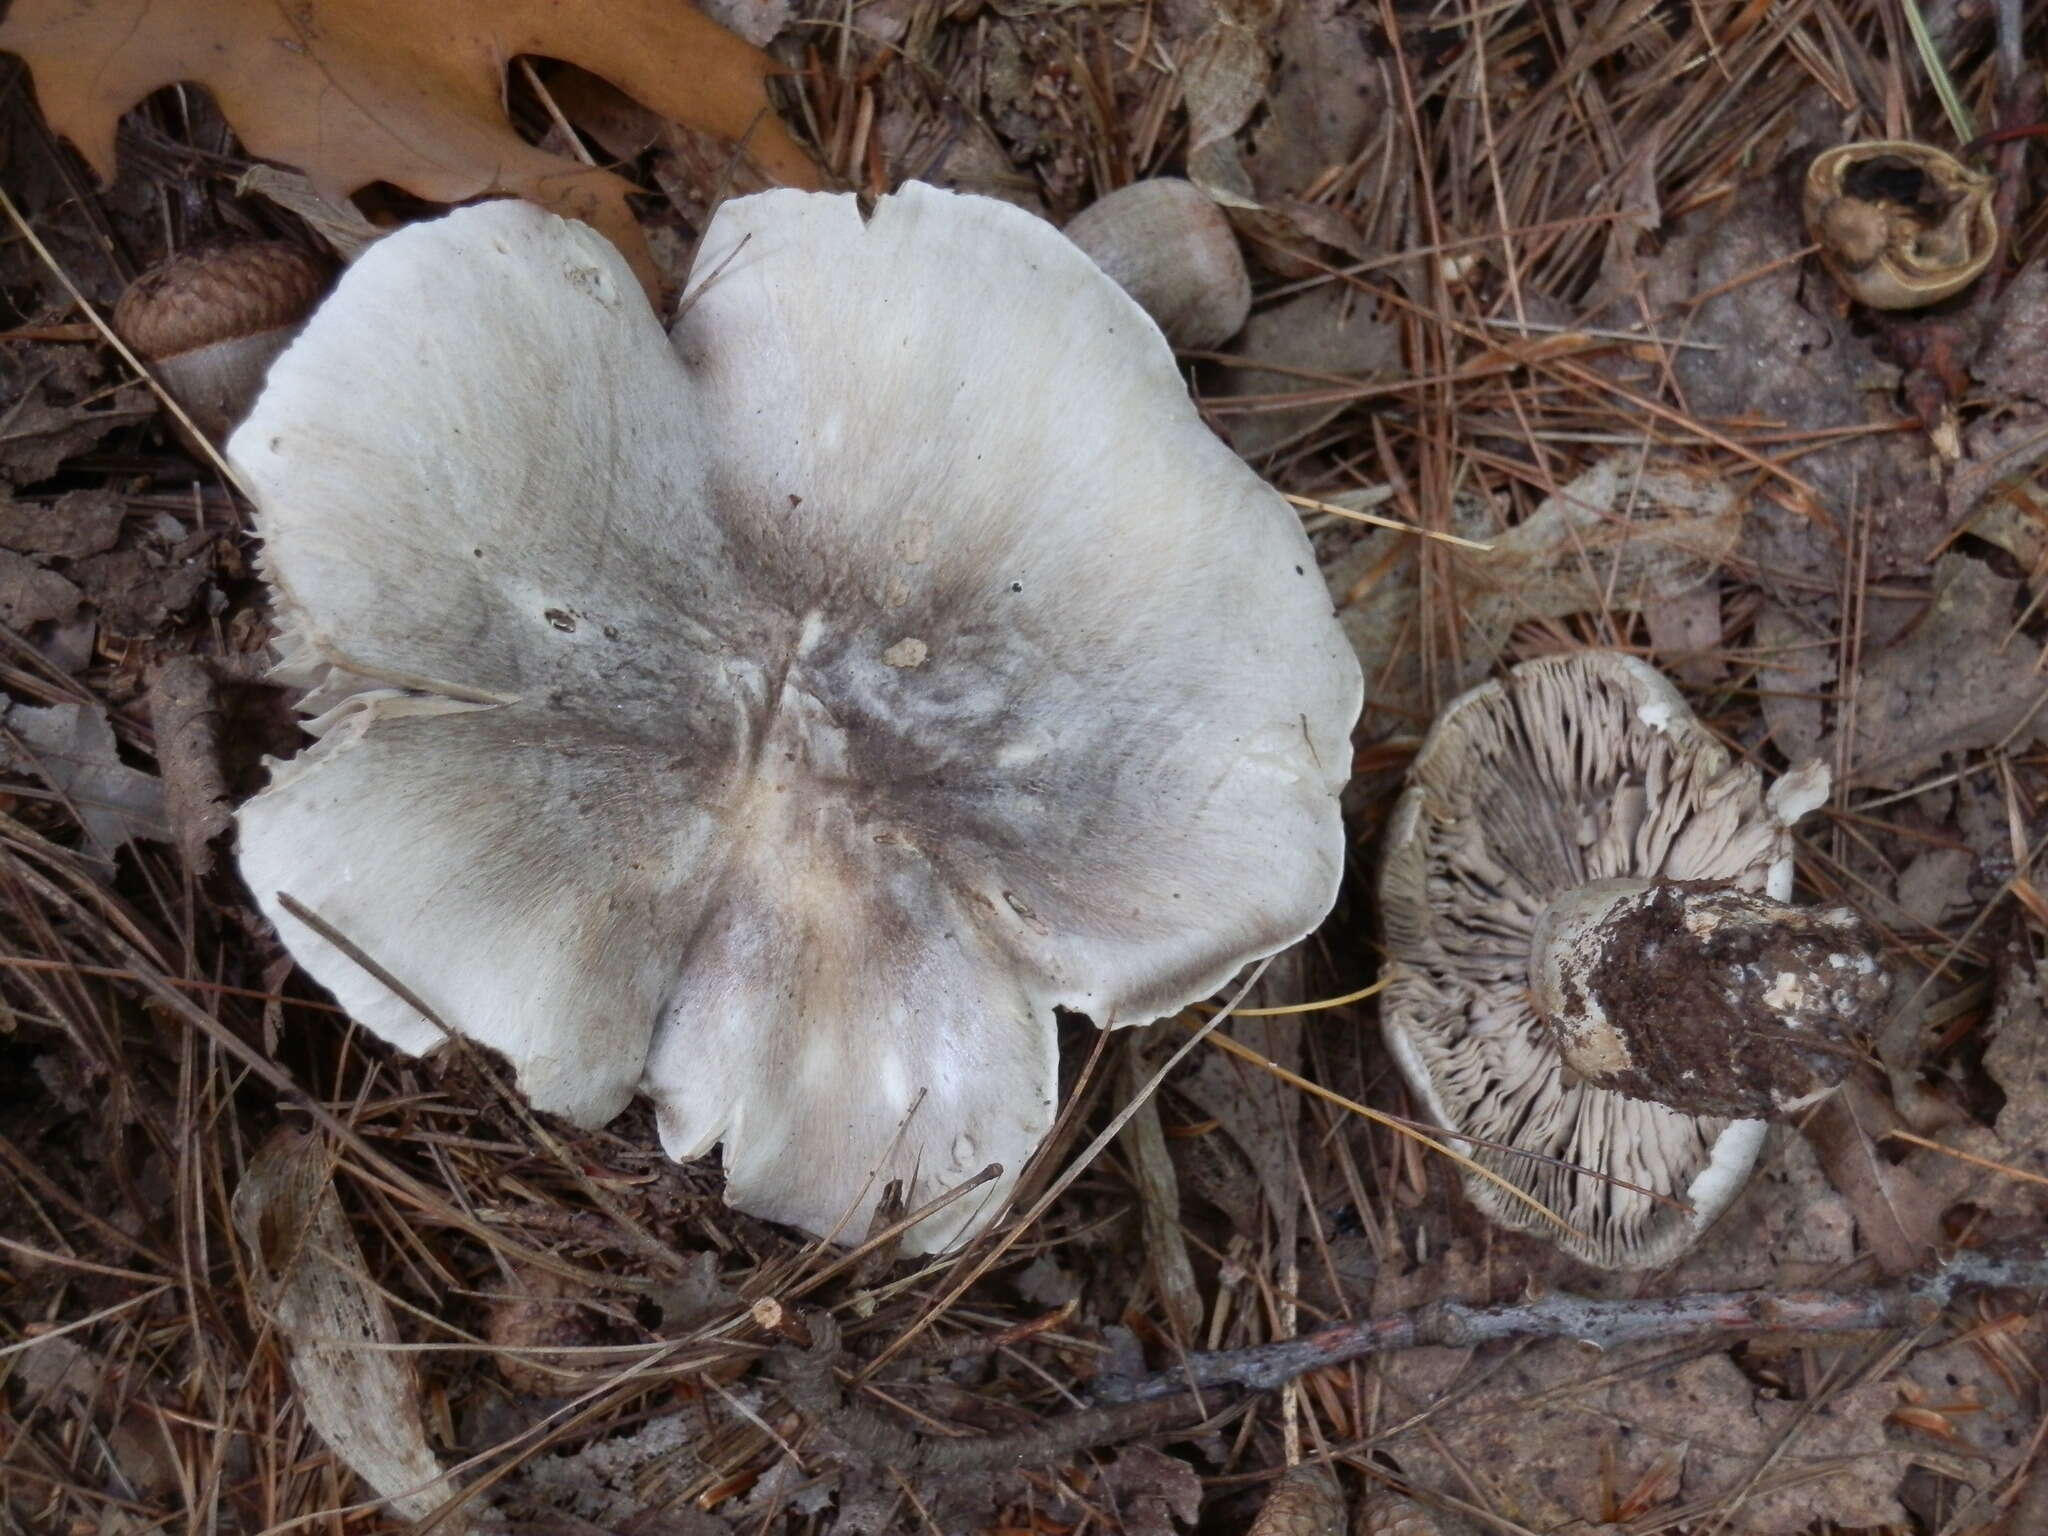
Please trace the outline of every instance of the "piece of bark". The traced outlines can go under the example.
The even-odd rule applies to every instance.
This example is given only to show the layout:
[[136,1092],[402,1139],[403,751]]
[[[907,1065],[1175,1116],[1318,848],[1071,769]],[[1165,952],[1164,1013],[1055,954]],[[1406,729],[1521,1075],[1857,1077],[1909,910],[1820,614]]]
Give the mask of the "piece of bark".
[[151,683],[148,696],[166,812],[177,849],[195,876],[210,873],[215,859],[214,840],[227,831],[232,822],[221,754],[221,706],[217,681],[203,660],[190,655],[169,660]]

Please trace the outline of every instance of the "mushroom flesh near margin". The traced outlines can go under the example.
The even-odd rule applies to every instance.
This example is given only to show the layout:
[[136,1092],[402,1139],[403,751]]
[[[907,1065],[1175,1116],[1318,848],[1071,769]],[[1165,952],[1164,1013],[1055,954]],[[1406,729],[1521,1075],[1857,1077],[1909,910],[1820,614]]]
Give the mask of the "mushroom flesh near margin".
[[1791,908],[1791,824],[1826,800],[1828,776],[1817,762],[1787,775],[1770,790],[1698,724],[1675,688],[1645,663],[1597,650],[1525,663],[1454,701],[1429,733],[1392,820],[1379,885],[1390,972],[1381,1016],[1388,1047],[1417,1095],[1443,1127],[1559,1162],[1467,1145],[1474,1159],[1572,1224],[1572,1236],[1492,1182],[1468,1174],[1466,1192],[1492,1220],[1550,1237],[1579,1259],[1609,1268],[1654,1267],[1680,1254],[1738,1194],[1762,1146],[1767,1122],[1812,1102],[1842,1079],[1888,994],[1871,933],[1852,912]]
[[1162,1017],[1311,930],[1334,901],[1345,848],[1337,807],[1363,684],[1294,514],[1202,425],[1153,322],[1053,227],[1008,205],[911,184],[863,213],[853,197],[776,191],[724,203],[710,224],[672,337],[615,251],[592,231],[515,202],[481,204],[388,236],[362,256],[284,358],[229,455],[255,497],[284,661],[316,740],[239,812],[243,875],[295,956],[360,1022],[403,1050],[427,1052],[451,1030],[503,1053],[535,1106],[595,1126],[646,1092],[671,1156],[723,1150],[733,1205],[854,1242],[894,1180],[914,1210],[1000,1163],[1002,1176],[931,1214],[906,1234],[911,1251],[944,1249],[992,1221],[1052,1120],[1058,1007],[1121,1026]]

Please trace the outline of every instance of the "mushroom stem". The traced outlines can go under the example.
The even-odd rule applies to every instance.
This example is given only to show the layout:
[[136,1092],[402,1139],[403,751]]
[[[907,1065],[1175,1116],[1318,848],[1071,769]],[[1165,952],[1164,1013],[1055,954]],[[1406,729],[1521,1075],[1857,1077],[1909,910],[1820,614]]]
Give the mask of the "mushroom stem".
[[1567,1066],[1594,1085],[1698,1114],[1745,1119],[1779,1119],[1816,1101],[1842,1080],[1890,987],[1869,928],[1851,909],[1796,908],[1724,883],[1635,879],[1595,881],[1563,892],[1537,917],[1530,942],[1533,997]]

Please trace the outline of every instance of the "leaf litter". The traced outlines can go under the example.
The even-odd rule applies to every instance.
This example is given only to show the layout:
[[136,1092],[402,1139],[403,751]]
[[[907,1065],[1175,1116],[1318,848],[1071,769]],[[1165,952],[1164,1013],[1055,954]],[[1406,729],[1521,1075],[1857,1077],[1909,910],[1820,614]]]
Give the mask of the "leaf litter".
[[[1170,0],[1155,6],[720,3],[708,9],[740,42],[648,5],[526,28],[524,10],[459,8],[430,68],[336,25],[284,68],[181,58],[209,27],[238,49],[342,8],[314,8],[151,6],[163,47],[147,71],[83,13],[18,3],[7,21],[50,122],[23,116],[8,190],[98,300],[170,247],[245,232],[353,251],[418,205],[513,189],[592,218],[671,282],[717,199],[778,178],[881,190],[909,175],[1010,198],[1058,220],[1138,176],[1188,174],[1228,204],[1258,284],[1247,330],[1188,369],[1210,418],[1286,492],[1490,545],[1472,551],[1304,509],[1334,599],[1375,680],[1350,810],[1361,873],[1404,758],[1436,707],[1506,662],[1588,643],[1632,648],[1673,671],[1713,729],[1773,770],[1817,753],[1837,766],[1837,801],[1799,852],[1803,884],[1880,922],[1910,998],[1853,1094],[1779,1134],[1738,1206],[1666,1274],[1606,1277],[1480,1223],[1436,1158],[1219,1050],[1197,1053],[1136,1128],[914,1337],[905,1332],[970,1270],[831,1260],[720,1205],[715,1166],[667,1164],[640,1112],[590,1135],[541,1125],[469,1058],[411,1063],[369,1045],[291,972],[218,854],[227,811],[294,740],[281,700],[250,682],[268,635],[240,514],[17,244],[0,254],[11,331],[0,337],[0,596],[9,737],[0,1043],[16,1085],[0,1127],[1,1392],[21,1432],[0,1464],[0,1516],[30,1529],[140,1530],[190,1504],[241,1530],[347,1509],[361,1530],[399,1530],[396,1508],[559,1531],[1250,1530],[1286,1467],[1330,1466],[1365,1530],[1785,1533],[2018,1531],[2037,1509],[2042,1344],[2031,1299],[1992,1292],[1891,1333],[1608,1350],[1559,1341],[1418,1350],[1306,1374],[1285,1390],[1067,1443],[1110,1385],[1172,1367],[1181,1347],[1233,1349],[1438,1300],[1860,1287],[1944,1249],[2044,1230],[2048,1073],[2041,1065],[2042,589],[2048,565],[2048,353],[2039,154],[1999,148],[2018,212],[2004,270],[1930,319],[1879,319],[1846,303],[1805,250],[1794,194],[1805,156],[1848,137],[1941,134],[1926,74],[1877,6],[1467,7]],[[1021,1435],[1016,1465],[992,1477],[897,1477],[793,1409],[775,1384],[782,1334],[822,1306],[843,1324],[849,1407],[941,1443]],[[1360,1103],[1412,1115],[1373,1039],[1371,1000],[1226,1028],[1260,1055]],[[1373,976],[1372,918],[1353,892],[1299,958],[1285,1000],[1354,993]],[[1996,23],[1972,7],[1927,7],[1943,58],[1987,122],[2000,104]],[[1080,1105],[1055,1154],[1069,1155],[1128,1100],[1133,1079],[1074,1035],[1063,1074]],[[321,139],[300,64],[345,77],[388,134]],[[261,1228],[265,1209],[319,1237],[281,1270]],[[650,79],[646,61],[701,44],[718,63]],[[153,90],[166,60],[212,93]]]

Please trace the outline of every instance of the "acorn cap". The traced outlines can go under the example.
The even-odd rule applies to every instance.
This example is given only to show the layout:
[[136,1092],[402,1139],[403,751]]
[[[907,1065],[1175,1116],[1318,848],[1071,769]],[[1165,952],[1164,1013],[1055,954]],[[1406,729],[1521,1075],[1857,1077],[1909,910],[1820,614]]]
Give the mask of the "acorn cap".
[[312,309],[327,284],[330,269],[326,261],[297,245],[283,241],[249,241],[187,248],[132,282],[115,307],[114,324],[117,333],[143,360],[155,362],[220,342],[296,325]]

